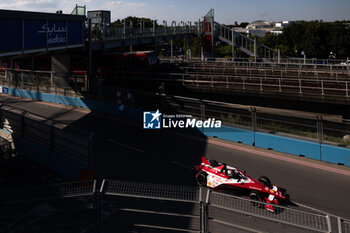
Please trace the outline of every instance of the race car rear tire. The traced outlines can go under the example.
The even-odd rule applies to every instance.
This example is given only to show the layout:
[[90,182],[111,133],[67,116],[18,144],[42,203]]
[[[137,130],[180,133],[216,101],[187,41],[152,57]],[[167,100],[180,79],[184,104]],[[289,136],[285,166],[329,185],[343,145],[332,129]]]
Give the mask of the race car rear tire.
[[260,208],[264,208],[264,204],[255,202],[256,201],[262,202],[263,200],[259,193],[255,191],[252,191],[249,195],[249,199],[253,201],[249,202],[255,207]]
[[202,171],[198,172],[196,175],[196,179],[198,184],[204,187],[207,185],[207,174]]
[[258,180],[258,181],[266,186],[271,188],[271,181],[268,177],[264,176],[260,176]]

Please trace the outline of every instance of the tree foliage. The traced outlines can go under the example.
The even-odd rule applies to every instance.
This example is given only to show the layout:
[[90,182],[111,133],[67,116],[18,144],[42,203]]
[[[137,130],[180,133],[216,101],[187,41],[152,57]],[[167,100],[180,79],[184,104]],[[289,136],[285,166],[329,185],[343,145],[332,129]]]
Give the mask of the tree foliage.
[[260,42],[272,48],[281,49],[282,53],[288,56],[301,56],[303,50],[308,57],[324,58],[328,58],[331,52],[336,54],[338,59],[339,58],[343,59],[350,56],[350,22],[346,21],[328,22],[324,22],[312,21],[310,22],[302,21],[292,23],[283,29],[283,34],[278,35],[268,34],[263,38],[259,39]]
[[140,28],[141,23],[144,22],[146,28],[154,27],[153,26],[153,22],[151,19],[147,18],[143,18],[128,16],[127,18],[123,19],[119,19],[115,21],[110,24],[110,29],[112,32],[117,31],[118,27],[119,29],[124,27],[124,22],[125,20],[125,25],[126,27],[130,27],[130,22],[133,28]]

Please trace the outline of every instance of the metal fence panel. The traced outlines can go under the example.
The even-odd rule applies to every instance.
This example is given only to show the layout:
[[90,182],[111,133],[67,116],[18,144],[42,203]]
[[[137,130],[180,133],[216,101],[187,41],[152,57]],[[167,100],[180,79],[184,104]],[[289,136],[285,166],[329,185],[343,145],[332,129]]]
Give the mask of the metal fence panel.
[[149,198],[169,200],[177,201],[190,202],[199,202],[200,198],[199,189],[192,187],[168,185],[155,184],[141,183],[125,181],[106,180],[103,187],[101,187],[103,192],[108,195],[129,196],[134,197]]
[[92,195],[95,193],[96,185],[96,181],[82,181],[80,182],[72,182],[41,187],[34,187],[23,189],[17,189],[5,191],[1,191],[0,196],[0,200],[5,203],[13,203],[26,201],[47,199],[66,198],[82,196],[87,195]]
[[49,232],[95,232],[95,213],[94,206],[96,181],[87,181],[85,182],[76,182],[59,184],[33,188],[20,189],[8,191],[0,191],[0,201],[1,205],[0,212],[0,226],[4,232],[24,232],[28,233]]
[[101,218],[101,232],[121,232],[125,231],[144,232],[150,231],[155,232],[174,232],[174,230],[182,232],[198,232],[200,228],[199,203],[172,201],[160,199],[136,198],[132,196],[103,195]]
[[103,194],[101,222],[102,222],[102,231],[121,231],[125,230],[130,231],[140,231],[171,232],[175,231],[188,232],[199,232],[200,226],[200,192],[199,188],[168,185],[140,183],[124,181],[104,180],[100,190]]
[[341,227],[340,225],[341,229],[341,232],[344,233],[350,233],[350,221],[345,220],[341,220]]
[[[330,228],[327,216],[316,213],[298,210],[278,205],[272,205],[275,210],[274,214],[268,211],[263,206],[267,203],[259,202],[236,196],[228,195],[220,193],[214,192],[210,192],[209,197],[209,201],[210,205],[217,208],[222,209],[260,218],[271,221],[277,222],[288,225],[323,232],[329,232]],[[217,217],[224,216],[220,214],[215,216]]]

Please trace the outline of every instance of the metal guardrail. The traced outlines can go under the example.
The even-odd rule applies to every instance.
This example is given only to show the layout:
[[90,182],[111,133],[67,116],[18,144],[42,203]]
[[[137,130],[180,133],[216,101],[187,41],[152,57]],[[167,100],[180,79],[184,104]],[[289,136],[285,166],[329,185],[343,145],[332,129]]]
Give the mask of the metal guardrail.
[[[319,98],[322,97],[350,97],[350,81],[322,80],[310,78],[309,79],[287,78],[281,78],[247,75],[222,75],[200,74],[167,73],[133,73],[119,72],[119,79],[114,79],[115,84],[121,82],[136,83],[155,83],[155,81],[162,82],[168,85],[172,85],[185,86],[189,88],[204,89],[208,89],[215,90],[219,92],[224,91],[250,91],[253,93],[279,93],[294,96],[298,96],[301,94],[305,94]],[[114,77],[108,77],[111,79]]]
[[35,187],[16,189],[5,191],[0,192],[1,196],[0,197],[1,202],[8,204],[36,201],[37,200],[46,200],[62,198],[70,198],[94,195],[96,191],[96,179],[91,181],[84,181],[64,183],[52,185]]
[[338,64],[320,64],[306,63],[306,64],[294,62],[285,62],[283,61],[279,63],[275,62],[256,62],[248,60],[242,59],[235,59],[234,61],[227,59],[213,58],[215,61],[207,60],[202,61],[198,58],[192,58],[191,60],[167,57],[160,57],[161,63],[166,63],[190,66],[204,67],[215,68],[215,67],[223,69],[228,68],[241,68],[258,69],[277,70],[281,70],[286,72],[290,69],[294,70],[298,70],[299,72],[306,71],[318,73],[316,72],[321,71],[329,71],[332,75],[336,75],[337,70],[345,72],[350,76],[350,66],[346,66]]
[[84,181],[80,182],[75,182],[51,185],[8,190],[0,190],[0,233],[16,232],[20,233],[49,232],[56,233],[65,232],[69,229],[75,232],[81,232],[88,229],[96,229],[95,226],[94,196],[96,192],[96,181]]
[[86,92],[88,88],[87,71],[79,71],[79,74],[73,73],[68,74],[67,76],[53,71],[37,71],[27,70],[17,69],[19,70],[11,69],[0,69],[0,85],[15,88],[25,89],[38,92],[51,93],[58,95],[82,96],[78,94],[81,92]]
[[199,202],[200,200],[199,189],[197,188],[178,186],[170,186],[155,184],[140,183],[123,181],[103,180],[100,191],[107,195],[113,195],[135,197],[140,197],[156,199],[170,200],[174,201],[191,202]]
[[[256,232],[264,231],[273,232],[332,232],[336,230],[345,233],[350,232],[350,221],[339,218],[334,222],[337,226],[332,225],[329,215],[278,205],[274,205],[275,213],[268,212],[263,206],[267,203],[247,199],[242,197],[207,190],[205,199],[204,190],[198,188],[111,180],[104,180],[99,188],[94,181],[87,181],[66,183],[47,186],[6,191],[0,191],[0,199],[2,206],[0,213],[6,211],[7,215],[0,215],[0,224],[3,232],[15,230],[22,233],[23,227],[28,227],[28,232],[34,232],[39,229],[57,229],[51,232],[63,232],[66,226],[70,228],[74,225],[80,231],[99,232],[103,229],[107,230],[137,229],[174,230],[190,232],[223,232],[235,232],[240,229]],[[63,220],[65,222],[59,227],[54,223]],[[65,213],[73,214],[68,220]]]
[[340,232],[349,233],[350,231],[350,221],[339,218],[337,219],[338,221],[338,232]]
[[284,206],[271,204],[276,212],[272,213],[265,210],[264,205],[267,203],[247,199],[242,197],[229,195],[208,190],[207,196],[210,206],[252,216],[267,220],[269,221],[278,222],[281,224],[291,225],[296,227],[322,232],[331,232],[332,230],[330,223],[330,217],[327,215],[318,214],[305,211],[298,210],[290,208]]

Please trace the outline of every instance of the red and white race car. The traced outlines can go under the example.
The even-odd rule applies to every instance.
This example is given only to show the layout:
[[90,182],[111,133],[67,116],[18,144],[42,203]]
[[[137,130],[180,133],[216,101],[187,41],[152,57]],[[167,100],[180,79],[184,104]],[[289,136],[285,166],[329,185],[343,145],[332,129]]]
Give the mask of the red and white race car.
[[[249,196],[249,199],[259,201],[265,202],[265,208],[270,211],[274,213],[274,208],[271,204],[278,204],[287,201],[288,195],[284,192],[287,190],[280,189],[276,186],[272,184],[269,178],[265,176],[262,176],[257,180],[247,175],[246,172],[243,172],[235,168],[222,163],[218,163],[217,161],[213,160],[208,160],[202,156],[202,162],[199,166],[195,166],[195,168],[198,172],[196,175],[196,179],[199,185],[210,188],[214,190],[221,191],[228,191],[232,192],[236,194],[245,195]],[[254,201],[253,204],[258,205]]]

